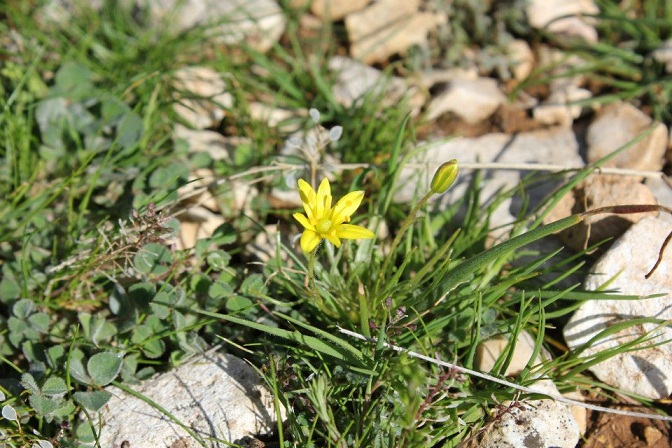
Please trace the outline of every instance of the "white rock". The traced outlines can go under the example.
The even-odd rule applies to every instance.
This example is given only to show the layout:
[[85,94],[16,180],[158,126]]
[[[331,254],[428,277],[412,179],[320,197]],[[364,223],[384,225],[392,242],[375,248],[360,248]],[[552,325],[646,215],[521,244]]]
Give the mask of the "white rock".
[[[597,290],[609,281],[608,288],[629,295],[645,296],[662,293],[668,295],[651,299],[623,300],[588,300],[574,314],[563,330],[568,347],[577,350],[605,329],[622,322],[643,317],[659,319],[672,319],[672,252],[666,250],[662,263],[649,279],[645,279],[645,274],[653,267],[663,242],[672,230],[672,224],[655,218],[645,218],[634,225],[597,261],[585,283],[586,290]],[[658,399],[668,397],[672,391],[672,344],[668,344],[672,337],[672,329],[668,326],[660,326],[649,322],[632,326],[593,342],[581,353],[585,359],[624,344],[653,331],[657,336],[649,342],[637,345],[641,350],[630,351],[610,358],[591,367],[591,371],[602,381],[619,389],[643,396]],[[656,347],[651,344],[669,341]]]
[[380,0],[363,10],[347,15],[345,19],[345,23],[351,45],[350,52],[353,57],[368,64],[387,60],[392,55],[404,52],[413,45],[428,47],[427,35],[447,19],[443,16],[431,13],[418,12],[419,0]]
[[[652,123],[652,119],[647,115],[628,103],[614,103],[604,108],[590,126],[587,133],[586,139],[588,146],[586,158],[591,163],[611,153],[643,133]],[[664,157],[667,147],[667,128],[661,123],[656,123],[653,131],[646,137],[603,165],[603,166],[643,170],[658,171],[662,170]]]
[[[547,223],[562,219],[572,214],[608,206],[634,204],[656,204],[656,198],[648,187],[635,178],[622,176],[595,174],[580,183],[564,196],[543,221]],[[608,238],[618,238],[634,223],[639,221],[647,216],[657,216],[657,212],[652,213],[622,214],[605,214],[589,216],[581,222],[561,232],[560,236],[567,246],[575,250],[579,251]]]
[[571,126],[574,120],[580,116],[582,111],[582,106],[578,102],[588,99],[592,97],[592,92],[586,89],[580,88],[574,85],[570,85],[563,89],[552,91],[548,98],[540,105],[533,109],[533,117],[542,124],[549,125],[554,125]]
[[[580,429],[568,406],[553,400],[548,399],[518,402],[518,406],[504,403],[504,409],[500,410],[500,416],[495,416],[496,422],[485,434],[479,445],[483,448],[557,447],[562,448],[575,448],[579,440]],[[534,383],[529,387],[552,394],[559,394],[557,388],[551,380],[541,380]]]
[[350,107],[369,93],[385,95],[383,104],[387,106],[398,106],[400,102],[407,101],[411,113],[416,116],[424,102],[424,97],[417,87],[410,86],[404,79],[397,77],[386,78],[381,71],[350,58],[335,56],[329,62],[329,69],[337,74],[332,91],[336,102],[346,107]]
[[[393,198],[399,202],[409,202],[424,195],[428,191],[431,178],[438,167],[443,163],[451,159],[457,159],[459,163],[545,163],[574,168],[583,166],[583,161],[579,154],[578,143],[573,132],[567,128],[553,128],[549,129],[511,135],[499,133],[491,134],[476,138],[462,138],[445,141],[435,141],[422,144],[424,152],[401,172],[399,187]],[[487,180],[483,184],[480,199],[484,202],[492,198],[500,188],[514,188],[528,171],[504,170],[493,170],[486,173]],[[454,186],[435,200],[438,208],[446,207],[461,199],[466,192],[472,175],[469,170],[463,169]],[[506,200],[496,209],[491,218],[491,227],[512,223],[518,211],[512,200]],[[553,187],[548,185],[526,191],[530,196],[531,205],[538,203]]]
[[196,244],[198,240],[211,237],[219,226],[223,225],[227,221],[219,214],[213,212],[202,206],[190,206],[187,210],[180,213],[177,217],[180,222],[180,228],[179,232],[174,238],[174,243],[177,250],[184,250],[193,248]]
[[205,130],[192,130],[182,126],[176,125],[173,134],[173,141],[184,141],[187,145],[190,153],[204,152],[209,154],[212,160],[219,160],[229,162],[233,162],[233,153],[236,147],[240,145],[249,143],[249,140],[244,138],[228,138],[217,132]]
[[597,32],[593,26],[587,23],[578,16],[583,15],[597,14],[599,11],[593,0],[531,0],[527,2],[526,10],[528,19],[531,26],[535,28],[544,28],[553,33],[572,35],[581,37],[590,42],[597,42],[598,39]]
[[[501,355],[509,343],[509,339],[503,336],[497,336],[488,339],[480,343],[477,348],[475,361],[478,371],[491,372],[497,360]],[[534,352],[535,344],[535,340],[527,331],[523,331],[519,335],[514,347],[511,361],[504,372],[504,376],[518,376],[530,361]],[[547,360],[551,359],[551,355],[547,350],[543,348],[531,364],[531,367],[537,366]]]
[[458,78],[450,82],[446,90],[432,99],[428,106],[427,119],[432,120],[447,112],[453,112],[467,123],[474,124],[484,120],[491,116],[507,99],[499,89],[496,80],[491,78],[463,79]]
[[527,78],[532,71],[534,64],[534,55],[529,45],[525,40],[515,39],[506,46],[507,57],[513,66],[513,76],[516,81],[521,81]]
[[[244,361],[231,355],[218,353],[206,353],[175,369],[144,382],[133,389],[154,401],[171,413],[181,422],[205,440],[215,438],[231,442],[251,435],[271,432],[274,428],[276,417],[270,394],[263,386],[256,371]],[[181,427],[145,402],[115,387],[107,387],[114,396],[100,412],[103,425],[99,442],[102,447],[120,446],[123,441],[129,441],[132,448],[149,448],[179,446],[185,448],[194,448],[202,446]]]
[[208,30],[211,38],[223,43],[232,44],[243,42],[262,52],[269,50],[278,41],[286,26],[286,19],[276,0],[156,0],[147,4],[151,6],[150,13],[154,24],[166,20],[173,24],[176,32],[184,31],[199,25],[216,25]]
[[334,21],[339,20],[351,13],[362,9],[368,5],[372,0],[313,0],[311,4],[311,12],[317,16],[324,19],[329,19]]
[[232,107],[233,99],[231,94],[226,91],[226,86],[220,75],[211,68],[203,67],[187,67],[177,71],[174,76],[176,92],[178,103],[174,105],[174,111],[191,126],[197,129],[202,129],[218,125],[225,115],[224,109]]
[[655,60],[660,63],[664,63],[668,73],[672,73],[672,39],[668,39],[662,43],[659,47],[652,52],[652,55]]
[[294,132],[301,128],[303,122],[300,118],[307,116],[302,110],[291,110],[274,107],[258,102],[253,102],[248,105],[251,118],[257,121],[265,123],[270,127],[277,128],[282,132],[287,133]]

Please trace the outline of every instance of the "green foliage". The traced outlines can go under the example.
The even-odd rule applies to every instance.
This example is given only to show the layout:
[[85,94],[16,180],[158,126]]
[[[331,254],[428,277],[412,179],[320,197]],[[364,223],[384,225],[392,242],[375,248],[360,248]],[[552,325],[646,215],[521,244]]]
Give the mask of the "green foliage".
[[[558,253],[522,252],[526,245],[582,219],[575,217],[540,227],[544,208],[521,214],[508,241],[486,250],[490,215],[502,201],[534,182],[534,178],[484,204],[479,196],[485,177],[474,173],[466,196],[439,214],[422,199],[410,207],[393,201],[416,129],[404,101],[391,107],[380,91],[363,95],[350,108],[337,104],[332,95],[333,76],[324,62],[335,51],[330,27],[309,43],[298,37],[299,15],[284,2],[289,21],[286,39],[265,55],[249,49],[215,46],[205,40],[208,29],[197,27],[176,37],[147,26],[145,9],[131,12],[108,1],[100,14],[84,9],[65,26],[40,24],[21,4],[0,7],[0,34],[18,30],[30,45],[0,58],[0,358],[0,438],[10,446],[95,444],[94,434],[87,422],[70,431],[66,423],[100,411],[111,397],[104,387],[112,384],[125,390],[221,342],[259,367],[275,396],[275,406],[290,409],[286,426],[277,425],[280,446],[456,446],[487,426],[496,402],[514,398],[514,391],[391,351],[384,342],[472,366],[477,345],[493,335],[504,335],[512,341],[495,365],[496,372],[504,372],[520,331],[532,332],[539,350],[556,336],[547,329],[586,300],[608,297],[605,293],[589,294],[558,284],[583,265],[583,254],[561,261]],[[310,290],[309,262],[285,239],[298,231],[286,210],[274,210],[265,195],[271,188],[294,189],[293,178],[330,171],[335,174],[334,197],[356,188],[367,192],[356,222],[377,230],[386,223],[393,237],[345,243],[338,249],[324,243],[316,257],[314,287]],[[453,66],[464,48],[479,45],[478,65],[505,78],[509,69],[501,51],[512,38],[529,35],[520,2],[460,2],[429,2],[430,9],[448,11],[452,18],[436,37],[443,43],[440,54],[412,53],[405,65],[424,64],[430,60]],[[200,63],[223,73],[235,99],[219,130],[243,138],[220,161],[205,153],[189,154],[188,142],[172,140],[175,69]],[[670,15],[655,1],[617,33],[620,12],[603,3],[605,46],[571,48],[602,61],[617,58],[622,70],[604,75],[634,98],[646,97],[663,118],[668,99],[650,94],[668,83],[647,53],[669,33],[667,25],[653,17]],[[197,169],[211,169],[217,175],[215,197],[228,221],[190,249],[177,249],[174,237],[180,233],[179,217],[189,205],[177,194]],[[538,369],[566,388],[605,387],[587,375],[586,366],[635,347],[635,343],[589,358],[568,351]],[[320,109],[308,119],[295,116],[274,127],[251,117],[250,104],[257,102],[293,110]],[[326,138],[294,156],[276,156],[289,124],[306,131],[300,145],[310,144],[321,122]],[[281,231],[272,242],[271,257],[260,262],[246,250],[267,224],[279,222]],[[248,183],[257,198],[247,210],[234,213],[231,180]],[[332,153],[358,169],[336,171],[325,162]],[[358,341],[339,333],[338,327],[364,334],[370,340]],[[624,43],[634,36],[642,38],[632,50]],[[636,79],[647,80],[642,90],[631,90]],[[524,383],[535,373],[527,369],[517,381]],[[567,188],[589,174],[588,169],[570,181]],[[564,192],[559,190],[546,205],[555,202]]]

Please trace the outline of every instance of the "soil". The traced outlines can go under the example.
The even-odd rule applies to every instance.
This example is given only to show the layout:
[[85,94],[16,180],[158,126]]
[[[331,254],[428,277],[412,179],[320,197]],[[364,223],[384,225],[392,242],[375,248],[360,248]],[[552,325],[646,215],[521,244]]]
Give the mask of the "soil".
[[[592,412],[588,424],[588,428],[583,441],[582,440],[576,448],[617,448],[621,447],[636,448],[672,448],[672,428],[669,422],[611,414]],[[643,407],[630,407],[626,410],[639,412],[650,413],[651,411]]]

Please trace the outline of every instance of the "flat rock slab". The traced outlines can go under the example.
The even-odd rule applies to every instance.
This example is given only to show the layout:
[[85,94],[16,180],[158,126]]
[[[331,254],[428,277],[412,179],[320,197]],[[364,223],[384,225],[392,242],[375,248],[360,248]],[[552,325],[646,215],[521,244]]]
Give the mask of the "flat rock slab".
[[[653,267],[663,242],[672,230],[672,224],[656,218],[645,218],[632,226],[595,264],[585,282],[586,290],[596,290],[609,281],[608,290],[617,290],[623,294],[644,296],[663,293],[667,295],[650,299],[626,300],[589,300],[578,309],[564,328],[565,339],[571,349],[578,349],[600,333],[613,325],[639,318],[672,319],[672,251],[668,249],[660,266],[648,280],[644,275]],[[658,335],[648,342],[637,345],[640,349],[619,354],[589,368],[600,380],[619,389],[647,397],[658,399],[668,397],[672,391],[672,346],[669,342],[672,338],[672,328],[654,323],[641,323],[627,328],[593,342],[582,352],[582,356],[587,358],[618,346],[628,343],[653,331]]]
[[103,424],[99,442],[102,447],[120,446],[126,440],[132,448],[178,447],[187,448],[222,446],[222,440],[233,442],[249,435],[270,433],[273,429],[276,419],[271,395],[261,384],[258,373],[244,361],[234,356],[215,352],[202,355],[179,367],[145,382],[134,390],[155,402],[173,415],[180,422],[206,442],[202,446],[184,428],[144,401],[114,387],[107,388],[114,396],[99,414]]
[[[399,202],[409,202],[424,195],[429,189],[429,184],[436,169],[443,163],[451,159],[457,159],[460,164],[475,163],[494,163],[513,164],[536,163],[554,164],[570,168],[580,167],[584,164],[579,154],[577,138],[570,128],[557,127],[548,129],[511,135],[500,133],[489,134],[475,138],[463,138],[425,143],[425,149],[418,158],[402,170],[399,183],[400,187],[395,193],[395,200]],[[486,171],[480,196],[483,202],[495,197],[500,189],[514,188],[529,171],[493,169]],[[466,194],[471,178],[470,170],[463,170],[453,187],[436,199],[437,208],[441,209],[455,203]],[[491,227],[508,224],[514,221],[520,204],[508,198],[500,204],[491,217]],[[526,191],[533,206],[538,202],[554,187],[549,184]]]

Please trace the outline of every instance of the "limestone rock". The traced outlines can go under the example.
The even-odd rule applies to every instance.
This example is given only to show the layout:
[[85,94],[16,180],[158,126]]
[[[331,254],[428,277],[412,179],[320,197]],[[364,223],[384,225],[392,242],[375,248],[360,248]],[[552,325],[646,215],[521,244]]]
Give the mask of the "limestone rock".
[[[476,163],[543,163],[575,168],[584,165],[578,150],[578,143],[572,129],[557,127],[549,129],[510,135],[499,133],[489,134],[475,138],[459,138],[446,141],[442,140],[426,143],[426,149],[406,167],[401,172],[398,190],[395,192],[394,199],[399,202],[408,202],[427,193],[433,173],[442,163],[454,158],[461,164]],[[496,169],[487,172],[481,195],[482,201],[488,201],[502,188],[514,188],[527,173],[526,171]],[[466,192],[471,178],[471,172],[463,169],[454,186],[441,196],[436,198],[434,204],[437,209],[442,209],[460,200]],[[491,217],[491,227],[495,227],[513,222],[518,211],[519,202],[505,199],[496,209]],[[554,186],[545,185],[527,191],[532,207],[546,196]]]
[[[631,227],[595,264],[585,282],[586,290],[596,290],[609,281],[608,288],[624,294],[641,296],[636,300],[589,300],[578,309],[564,328],[564,337],[569,347],[574,350],[581,348],[601,332],[617,324],[644,317],[666,320],[672,319],[672,252],[668,248],[660,265],[648,280],[644,275],[653,267],[663,242],[672,230],[672,224],[655,218],[645,218]],[[638,344],[638,349],[617,355],[590,367],[591,372],[604,382],[619,389],[643,396],[658,399],[668,397],[672,391],[672,344],[668,343],[672,336],[672,329],[668,326],[651,323],[641,323],[623,329],[593,342],[581,352],[586,358],[632,341],[647,334],[656,336],[647,342]],[[643,297],[661,293],[665,296],[648,299]],[[653,345],[664,341],[668,342],[657,346]]]
[[[497,336],[488,339],[479,344],[476,351],[476,362],[477,370],[487,372],[491,372],[497,360],[510,341],[505,336]],[[518,376],[530,361],[534,352],[535,342],[533,338],[528,332],[525,331],[520,333],[514,347],[511,361],[504,373],[505,376]],[[550,353],[543,348],[532,364],[532,367],[541,363],[551,358]]]
[[174,106],[174,111],[190,126],[197,129],[203,129],[218,125],[224,116],[224,109],[232,106],[233,99],[232,95],[226,91],[226,86],[220,75],[212,69],[205,67],[186,67],[176,72],[174,85],[177,102]]
[[581,19],[581,15],[597,14],[599,11],[593,0],[532,0],[527,2],[526,11],[529,22],[532,27],[539,28],[543,28],[553,33],[577,36],[581,37],[589,42],[597,42],[598,39],[597,32],[593,26]]
[[467,123],[474,124],[484,120],[491,116],[502,103],[506,102],[506,97],[499,89],[495,80],[491,78],[463,79],[458,78],[450,82],[446,90],[434,98],[428,106],[427,119],[431,120],[447,112],[453,112]]
[[372,0],[313,0],[311,4],[311,12],[322,19],[329,19],[334,21],[339,20],[349,14],[360,10],[367,6]]
[[442,16],[430,13],[418,12],[420,1],[416,0],[379,0],[363,10],[347,15],[345,19],[345,23],[351,45],[350,52],[353,57],[368,64],[387,60],[391,55],[402,53],[413,45],[428,46],[427,35],[446,19]]
[[[609,154],[629,142],[642,133],[652,124],[651,118],[630,104],[624,103],[614,103],[604,108],[588,129],[586,140],[588,145],[587,154],[588,162],[593,162]],[[661,123],[657,123],[651,133],[643,139],[609,161],[603,166],[641,170],[660,171],[663,166],[663,161],[667,145],[667,128]]]
[[666,64],[665,65],[667,73],[672,73],[672,39],[669,39],[663,42],[662,42],[660,46],[652,52],[652,56],[657,62]]
[[509,59],[513,66],[513,76],[516,81],[522,81],[530,75],[534,66],[534,55],[531,48],[525,40],[517,39],[510,42],[506,47],[508,60]]
[[[478,446],[485,448],[553,447],[566,448],[575,448],[579,440],[579,427],[567,405],[549,399],[543,400],[522,401],[515,403],[504,403],[497,421],[486,433]],[[553,394],[559,393],[554,383],[549,380],[541,380],[533,383],[530,387]]]
[[574,120],[580,116],[582,111],[582,106],[578,102],[591,98],[592,94],[589,90],[578,87],[573,84],[559,90],[554,90],[543,103],[533,109],[533,115],[536,120],[545,125],[554,125],[571,126]]
[[329,69],[338,75],[333,87],[333,94],[336,101],[346,107],[350,107],[368,93],[378,94],[386,96],[383,103],[387,106],[398,106],[401,101],[406,100],[413,116],[417,114],[424,103],[424,96],[417,88],[408,84],[404,79],[397,77],[385,78],[381,71],[350,58],[335,56],[329,61]]
[[286,26],[286,19],[277,1],[271,0],[158,0],[149,3],[152,22],[158,23],[165,19],[173,24],[176,32],[185,31],[198,25],[214,25],[209,30],[209,36],[217,41],[228,44],[233,44],[244,42],[260,52],[268,51],[278,41]]
[[233,163],[233,154],[237,146],[249,143],[249,140],[241,137],[232,138],[228,138],[217,132],[206,130],[192,130],[178,124],[173,131],[173,140],[177,143],[182,142],[187,145],[189,153],[196,153],[203,152],[209,154],[212,160],[221,161]]
[[[564,196],[554,209],[547,216],[543,222],[549,223],[566,217],[573,214],[608,206],[638,204],[657,204],[656,198],[648,187],[635,178],[631,177],[598,174],[589,177]],[[605,239],[619,237],[633,224],[648,216],[656,216],[658,213],[639,213],[635,214],[606,214],[590,216],[583,221],[560,233],[560,237],[566,245],[578,251]]]
[[[134,390],[159,404],[205,441],[212,438],[233,442],[246,436],[271,432],[277,418],[270,393],[263,387],[256,371],[244,361],[231,355],[211,352],[202,355],[175,369],[144,382]],[[202,446],[179,425],[145,402],[111,385],[107,389],[114,395],[100,413],[102,428],[99,442],[102,447],[120,446],[123,441],[129,441],[131,448],[148,448],[178,446],[185,448],[194,448]]]

